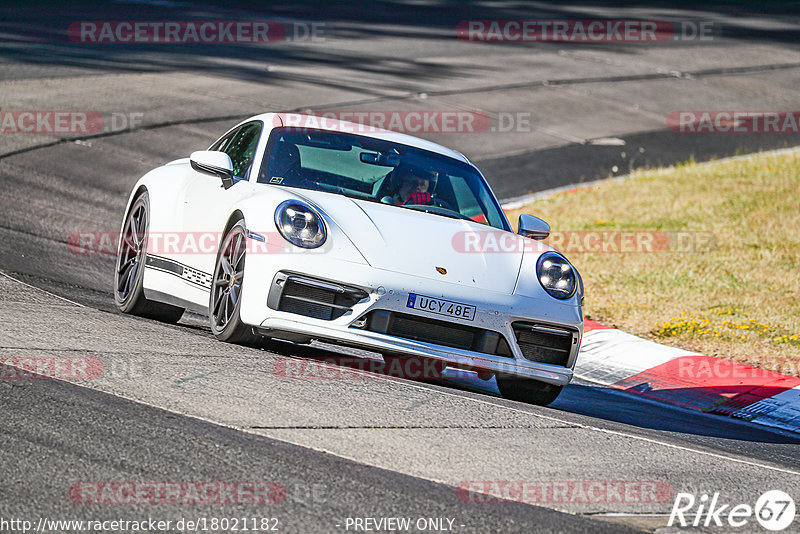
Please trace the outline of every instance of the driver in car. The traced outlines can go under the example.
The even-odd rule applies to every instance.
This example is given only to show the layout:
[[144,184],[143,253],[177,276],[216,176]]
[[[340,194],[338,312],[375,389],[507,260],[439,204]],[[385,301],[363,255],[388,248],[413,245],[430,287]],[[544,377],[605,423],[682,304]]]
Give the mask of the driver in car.
[[416,168],[409,168],[399,181],[399,186],[396,194],[391,197],[395,205],[405,205],[409,204],[424,205],[430,204],[431,200],[431,193],[428,191],[430,186],[431,181],[435,180],[435,174],[431,172]]

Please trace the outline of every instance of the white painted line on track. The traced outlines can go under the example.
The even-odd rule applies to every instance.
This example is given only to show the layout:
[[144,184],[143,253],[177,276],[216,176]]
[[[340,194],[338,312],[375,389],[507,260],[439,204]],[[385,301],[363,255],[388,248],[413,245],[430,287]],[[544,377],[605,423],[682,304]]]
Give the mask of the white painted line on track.
[[[608,434],[620,436],[655,444],[687,452],[694,453],[747,465],[789,474],[800,476],[800,471],[792,470],[728,456],[720,454],[684,446],[672,444],[655,439],[613,430],[605,429],[581,423],[564,420],[551,416],[533,413],[528,411],[470,397],[464,397],[445,391],[440,391],[441,394],[456,396],[476,402],[528,414],[532,416],[576,427]],[[404,384],[422,389],[427,389],[411,384]]]
[[9,275],[5,271],[0,271],[0,275],[29,288],[42,292],[48,295],[58,299],[62,300],[71,304],[82,308],[86,308],[86,306],[56,294],[50,292],[32,285],[24,282]]
[[[613,430],[605,429],[586,424],[560,419],[556,417],[540,414],[484,400],[461,395],[447,391],[435,390],[400,379],[387,377],[367,371],[360,371],[382,380],[390,380],[400,385],[424,391],[429,393],[433,392],[458,398],[464,400],[525,414],[564,425],[640,441],[700,455],[792,475],[800,476],[800,471],[780,467],[733,457],[680,445],[676,445],[655,439]],[[148,402],[117,393],[112,393],[86,385],[66,380],[55,380],[65,382],[79,387],[94,390],[140,404],[152,407],[219,426],[225,427],[255,435],[265,437],[333,455],[365,465],[373,465],[357,458],[337,453],[324,448],[312,446],[304,443],[293,442],[284,438],[277,438],[269,436],[248,427],[241,427],[217,421],[204,417],[173,410]],[[429,477],[417,477],[452,486],[449,482]]]

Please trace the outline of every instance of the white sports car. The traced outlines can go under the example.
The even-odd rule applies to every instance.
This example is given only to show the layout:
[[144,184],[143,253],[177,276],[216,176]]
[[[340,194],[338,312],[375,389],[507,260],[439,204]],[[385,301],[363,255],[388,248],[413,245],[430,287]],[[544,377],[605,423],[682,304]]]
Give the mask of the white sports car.
[[565,257],[540,241],[549,235],[549,225],[538,218],[522,214],[516,235],[481,172],[462,154],[425,140],[348,122],[290,114],[267,113],[247,119],[227,132],[208,148],[150,171],[133,188],[122,224],[115,278],[115,300],[120,311],[175,323],[186,309],[206,314],[217,339],[246,344],[265,337],[306,343],[313,339],[368,349],[391,359],[414,357],[439,365],[474,370],[485,380],[495,375],[500,392],[508,398],[549,405],[571,379],[583,331],[581,276]]

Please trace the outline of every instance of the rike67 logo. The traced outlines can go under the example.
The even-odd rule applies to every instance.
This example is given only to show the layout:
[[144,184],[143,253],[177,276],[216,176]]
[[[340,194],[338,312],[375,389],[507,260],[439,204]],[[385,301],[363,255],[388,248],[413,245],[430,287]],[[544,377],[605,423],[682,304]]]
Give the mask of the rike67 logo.
[[735,505],[722,502],[718,492],[711,496],[704,494],[697,498],[691,493],[677,493],[667,526],[694,527],[727,527],[741,528],[748,532],[754,531],[753,518],[761,527],[770,531],[782,531],[789,527],[794,520],[796,512],[794,500],[786,493],[780,490],[770,490],[760,496],[754,506],[744,503]]

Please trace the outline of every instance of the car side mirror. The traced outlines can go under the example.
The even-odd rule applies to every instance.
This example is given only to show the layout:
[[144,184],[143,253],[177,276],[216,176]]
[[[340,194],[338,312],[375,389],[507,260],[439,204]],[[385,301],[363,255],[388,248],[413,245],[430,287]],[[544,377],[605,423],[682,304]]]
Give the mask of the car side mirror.
[[230,188],[233,184],[233,165],[229,156],[225,152],[205,150],[203,151],[195,151],[190,156],[190,161],[192,168],[199,172],[220,178],[225,189]]
[[547,222],[537,217],[527,214],[521,214],[519,218],[518,229],[518,235],[536,240],[545,240],[550,234],[550,227]]

